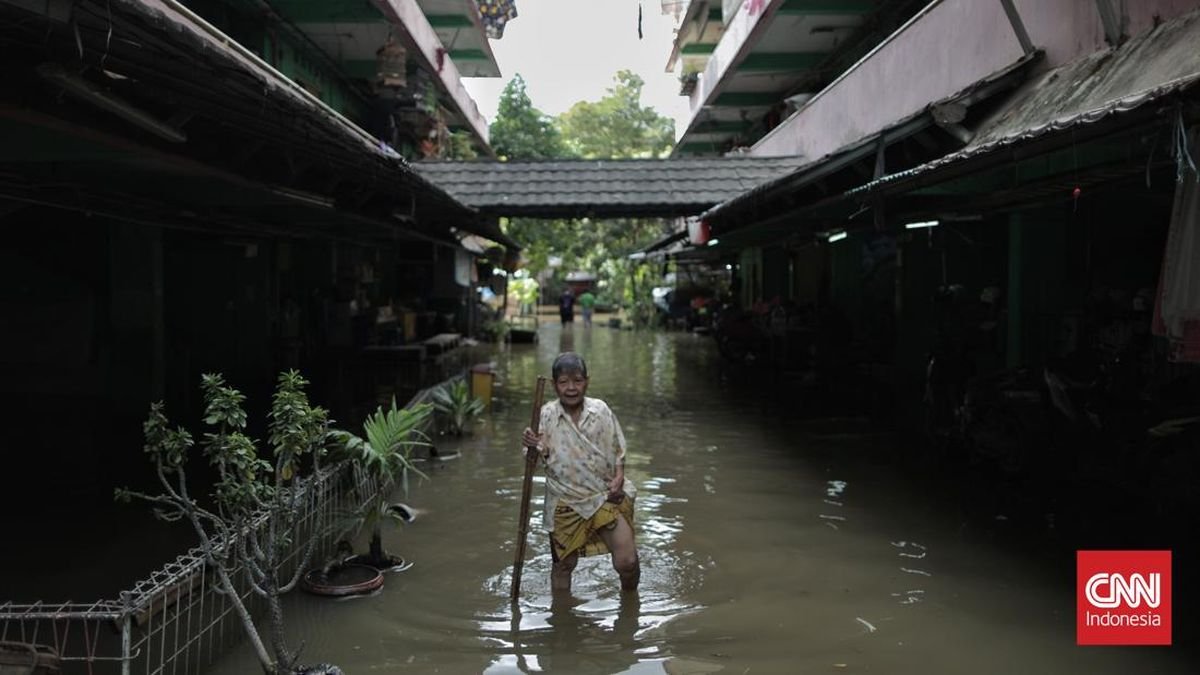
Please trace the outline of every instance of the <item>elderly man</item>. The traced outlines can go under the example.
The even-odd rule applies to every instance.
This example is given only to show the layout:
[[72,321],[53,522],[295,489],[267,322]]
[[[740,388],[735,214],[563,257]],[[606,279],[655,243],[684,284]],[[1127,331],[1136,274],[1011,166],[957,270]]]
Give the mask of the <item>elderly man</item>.
[[526,428],[522,437],[526,447],[538,447],[546,466],[545,528],[549,532],[553,561],[550,584],[555,592],[570,591],[572,573],[580,557],[611,552],[613,566],[620,576],[622,590],[635,591],[641,574],[633,533],[635,487],[625,477],[625,439],[615,415],[604,401],[586,396],[588,377],[586,363],[577,353],[565,352],[557,357],[552,366],[552,380],[558,398],[542,407],[539,435]]

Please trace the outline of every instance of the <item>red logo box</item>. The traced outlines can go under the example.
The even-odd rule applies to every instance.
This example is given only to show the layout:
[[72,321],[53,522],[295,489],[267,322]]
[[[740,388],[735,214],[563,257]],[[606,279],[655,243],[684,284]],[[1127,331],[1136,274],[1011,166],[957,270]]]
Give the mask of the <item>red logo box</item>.
[[1171,551],[1077,551],[1077,645],[1172,645],[1171,612]]

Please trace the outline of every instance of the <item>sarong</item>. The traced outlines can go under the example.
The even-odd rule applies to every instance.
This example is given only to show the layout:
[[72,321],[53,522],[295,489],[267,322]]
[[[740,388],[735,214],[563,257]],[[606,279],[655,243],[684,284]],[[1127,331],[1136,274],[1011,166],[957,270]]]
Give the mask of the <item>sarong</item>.
[[569,507],[561,504],[555,509],[554,522],[554,531],[550,533],[552,557],[555,561],[561,560],[576,552],[582,557],[609,553],[609,549],[600,535],[601,530],[615,528],[617,517],[624,517],[632,530],[634,523],[634,500],[626,495],[618,505],[607,501],[589,518],[585,519]]

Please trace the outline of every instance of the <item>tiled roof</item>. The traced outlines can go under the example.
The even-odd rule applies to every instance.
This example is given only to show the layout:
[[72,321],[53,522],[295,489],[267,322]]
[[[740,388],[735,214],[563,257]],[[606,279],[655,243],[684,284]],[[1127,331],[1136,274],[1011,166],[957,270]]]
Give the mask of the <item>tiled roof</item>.
[[686,215],[695,214],[793,170],[803,163],[800,157],[755,158],[751,157],[642,160],[554,160],[530,162],[426,162],[413,164],[417,172],[464,203],[488,214],[512,216],[571,217],[616,217]]

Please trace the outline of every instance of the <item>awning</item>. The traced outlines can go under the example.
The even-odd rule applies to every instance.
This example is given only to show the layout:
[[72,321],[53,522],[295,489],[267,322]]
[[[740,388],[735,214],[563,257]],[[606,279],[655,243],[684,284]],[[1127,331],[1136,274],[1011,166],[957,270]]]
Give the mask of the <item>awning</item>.
[[516,245],[499,231],[494,218],[482,216],[415,173],[397,153],[175,0],[81,0],[65,12],[62,5],[31,0],[0,0],[0,39],[8,44],[5,88],[21,105],[0,105],[0,131],[8,141],[0,151],[0,194],[34,203],[47,202],[44,186],[55,185],[78,202],[63,207],[86,208],[139,203],[138,215],[148,222],[171,221],[181,227],[204,229],[216,224],[241,231],[259,230],[298,236],[356,236],[366,229],[374,234],[402,230],[421,238],[450,242],[449,227],[467,230],[510,246]]
[[1062,143],[1079,143],[1095,135],[1111,132],[1113,127],[1126,127],[1138,117],[1161,122],[1163,114],[1182,115],[1185,111],[1161,104],[1195,86],[1200,79],[1200,10],[1164,23],[1116,48],[1095,53],[1049,71],[1022,87],[980,129],[970,143],[958,151],[905,171],[891,174],[845,192],[845,197],[862,199],[909,190],[945,179],[951,172],[958,174],[983,167],[986,162],[1007,161],[1009,154],[1002,151],[1040,143],[1044,151]]
[[937,125],[935,118],[938,111],[954,107],[966,109],[1018,86],[1025,78],[1030,67],[1042,57],[1039,51],[1021,58],[1012,64],[942,100],[930,102],[925,109],[896,122],[881,132],[865,137],[826,156],[806,163],[786,175],[764,183],[708,210],[701,216],[714,226],[714,234],[753,223],[758,219],[756,211],[781,211],[801,205],[808,198],[815,199],[829,195],[825,186],[813,195],[798,195],[799,191],[858,164],[873,161],[881,149],[903,141]]
[[688,236],[688,231],[684,229],[679,231],[674,232],[659,239],[642,249],[641,253],[649,255],[669,248],[673,245],[684,241]]
[[[1038,75],[1022,85],[969,126],[975,130],[970,142],[954,150],[865,183],[853,174],[869,169],[870,157],[881,139],[869,139],[710,210],[704,215],[714,223],[722,248],[758,245],[812,235],[813,230],[828,227],[879,227],[870,214],[893,219],[932,213],[960,214],[961,209],[1002,210],[1049,200],[1076,187],[1130,179],[1172,161],[1165,152],[1137,153],[1132,143],[1147,130],[1169,124],[1189,124],[1200,117],[1194,94],[1200,75],[1200,15],[1200,10],[1165,23],[1115,48],[1092,54]],[[1090,147],[1108,154],[1110,163],[1080,164],[1070,176],[1041,172],[1020,185],[996,192],[964,190],[955,195],[945,190],[958,177],[1000,176],[1009,164],[1033,158],[1058,157],[1071,152],[1082,158]],[[1112,163],[1123,152],[1121,163]]]

